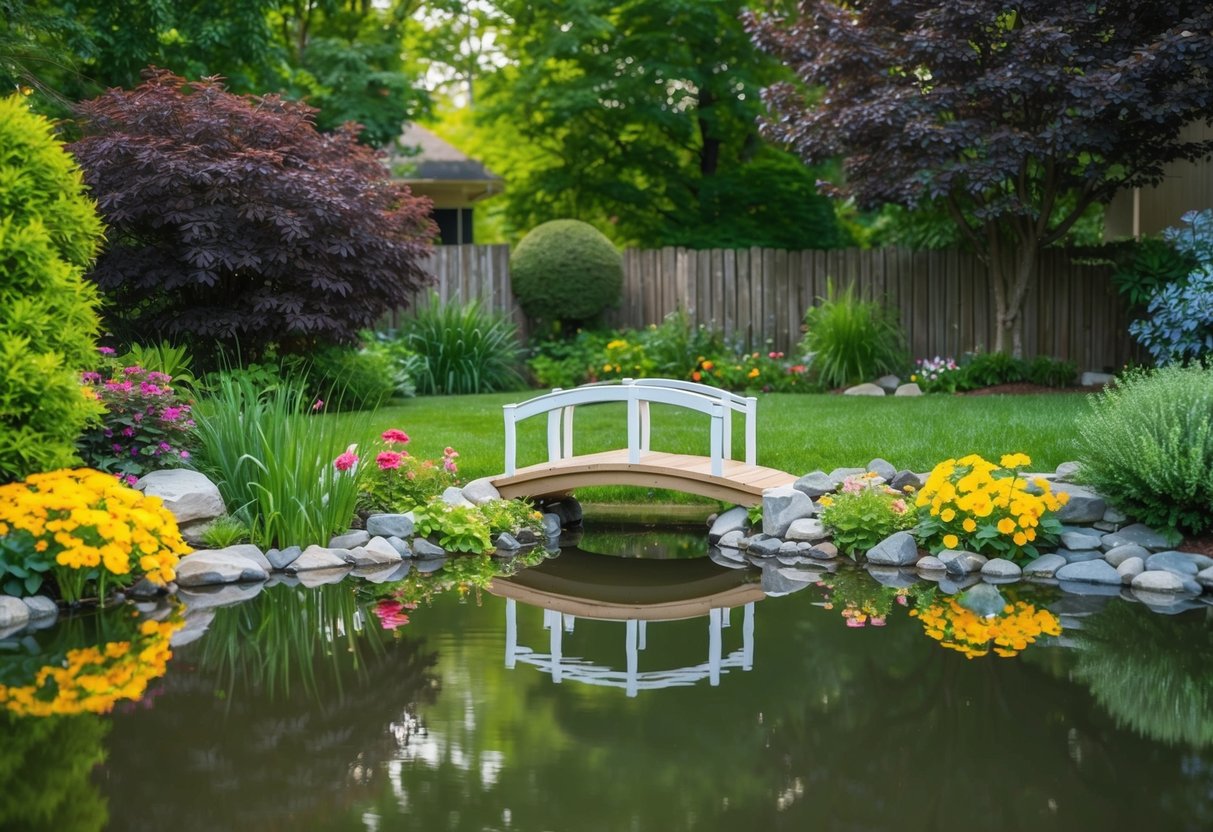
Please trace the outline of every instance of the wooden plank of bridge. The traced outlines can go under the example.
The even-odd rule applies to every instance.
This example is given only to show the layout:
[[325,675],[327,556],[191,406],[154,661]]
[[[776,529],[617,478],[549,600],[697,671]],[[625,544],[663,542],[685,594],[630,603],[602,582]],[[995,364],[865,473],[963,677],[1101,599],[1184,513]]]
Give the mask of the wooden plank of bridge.
[[630,485],[682,491],[747,506],[761,502],[763,489],[793,484],[797,477],[785,472],[760,466],[750,466],[735,460],[724,460],[721,477],[711,474],[711,459],[706,457],[658,452],[642,453],[639,463],[629,463],[626,448],[547,462],[518,469],[513,476],[495,478],[492,482],[504,498],[533,497],[567,493],[577,488],[607,485]]

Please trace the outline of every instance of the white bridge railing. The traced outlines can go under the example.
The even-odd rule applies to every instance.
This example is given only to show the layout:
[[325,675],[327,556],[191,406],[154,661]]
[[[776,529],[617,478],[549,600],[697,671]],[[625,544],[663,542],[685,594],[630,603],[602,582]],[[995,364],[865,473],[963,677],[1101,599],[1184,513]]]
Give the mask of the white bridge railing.
[[574,414],[576,406],[621,401],[627,403],[628,462],[639,463],[641,454],[650,451],[650,404],[666,404],[705,413],[710,416],[710,455],[712,476],[723,476],[723,460],[732,458],[732,412],[744,414],[744,460],[747,465],[756,465],[756,398],[741,396],[703,384],[670,379],[647,378],[643,379],[623,379],[621,383],[590,384],[566,390],[558,389],[521,403],[504,405],[505,435],[505,476],[513,476],[517,468],[517,423],[533,416],[548,413],[547,435],[548,461],[552,462],[573,457],[573,436]]

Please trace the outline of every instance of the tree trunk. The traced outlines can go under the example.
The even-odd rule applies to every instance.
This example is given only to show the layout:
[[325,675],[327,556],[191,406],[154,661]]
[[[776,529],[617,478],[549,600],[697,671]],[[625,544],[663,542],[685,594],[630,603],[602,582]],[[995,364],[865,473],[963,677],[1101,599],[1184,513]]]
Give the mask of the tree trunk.
[[994,303],[995,321],[995,342],[993,348],[995,352],[1009,352],[1015,358],[1024,358],[1024,338],[1023,311],[1029,287],[1035,272],[1040,243],[1033,237],[1021,241],[1012,263],[1010,257],[1004,257],[999,244],[992,237],[987,261]]

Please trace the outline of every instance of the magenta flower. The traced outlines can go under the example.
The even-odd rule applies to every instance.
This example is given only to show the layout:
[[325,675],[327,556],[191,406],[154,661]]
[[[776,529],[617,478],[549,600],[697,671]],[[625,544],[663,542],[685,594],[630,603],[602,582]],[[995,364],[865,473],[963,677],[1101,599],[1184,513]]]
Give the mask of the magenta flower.
[[102,355],[109,356],[115,355],[116,351],[112,348],[103,346],[97,348],[98,353]]
[[407,444],[410,440],[409,436],[403,430],[397,429],[390,429],[385,431],[381,434],[381,438],[386,442],[390,444]]
[[317,399],[315,403],[313,404],[312,409],[313,411],[317,411],[321,409],[324,405],[324,401],[321,399]]
[[162,419],[168,421],[174,421],[182,414],[182,408],[169,406],[171,407],[165,408],[162,414]]
[[385,599],[377,602],[374,611],[376,616],[379,620],[383,629],[393,630],[409,623],[409,616],[403,611],[407,606],[395,600]]
[[349,470],[355,466],[359,461],[359,457],[354,452],[356,445],[350,445],[347,450],[338,456],[334,461],[334,467],[339,471],[344,472]]
[[401,454],[390,451],[385,451],[378,454],[376,458],[376,463],[380,470],[385,470],[398,469],[403,458]]
[[82,380],[86,383],[97,383],[101,381],[102,377],[100,373],[89,371],[87,371],[82,374]]

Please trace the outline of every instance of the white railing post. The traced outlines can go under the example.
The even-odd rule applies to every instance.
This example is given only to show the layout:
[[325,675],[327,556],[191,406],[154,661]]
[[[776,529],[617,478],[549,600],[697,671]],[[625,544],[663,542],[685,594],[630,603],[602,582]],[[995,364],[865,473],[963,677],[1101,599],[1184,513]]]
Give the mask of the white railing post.
[[628,697],[636,697],[638,688],[638,622],[635,618],[626,620],[625,639],[626,665],[626,692]]
[[505,449],[504,472],[506,476],[513,476],[516,471],[516,425],[515,404],[508,404],[503,406],[505,429]]
[[[547,431],[548,462],[554,462],[562,458],[561,441],[561,410],[553,410],[548,412]],[[561,388],[554,388],[550,391],[554,394],[561,392]]]
[[627,404],[628,464],[638,464],[640,459],[641,437],[639,388],[630,387],[628,393]]
[[747,397],[745,408],[745,464],[752,466],[756,466],[757,449],[756,445],[757,397]]
[[724,419],[723,414],[724,408],[718,403],[714,403],[711,409],[710,436],[710,463],[712,475],[719,477],[723,475],[723,429]]
[[517,641],[516,600],[508,597],[505,604],[506,624],[505,667],[512,670],[516,665]]
[[733,459],[732,452],[732,407],[726,406],[723,409],[723,456],[727,459]]
[[573,423],[575,407],[571,405],[562,409],[563,433],[562,458],[569,458],[574,455],[573,444]]
[[749,672],[753,666],[754,644],[754,602],[750,601],[744,606],[743,629],[742,669]]

